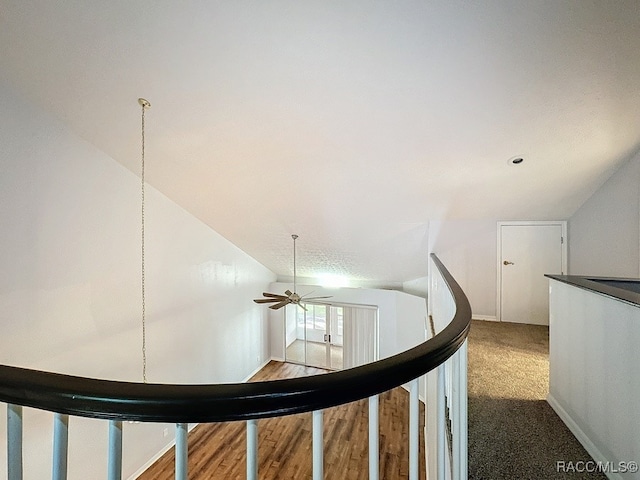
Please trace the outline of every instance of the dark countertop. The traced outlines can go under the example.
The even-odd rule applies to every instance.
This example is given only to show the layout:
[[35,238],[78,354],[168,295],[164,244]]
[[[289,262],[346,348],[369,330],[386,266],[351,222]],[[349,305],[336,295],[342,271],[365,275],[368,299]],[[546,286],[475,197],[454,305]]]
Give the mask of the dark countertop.
[[640,308],[640,279],[634,278],[621,278],[605,277],[587,276],[555,275],[547,274],[546,277],[609,297],[635,306]]

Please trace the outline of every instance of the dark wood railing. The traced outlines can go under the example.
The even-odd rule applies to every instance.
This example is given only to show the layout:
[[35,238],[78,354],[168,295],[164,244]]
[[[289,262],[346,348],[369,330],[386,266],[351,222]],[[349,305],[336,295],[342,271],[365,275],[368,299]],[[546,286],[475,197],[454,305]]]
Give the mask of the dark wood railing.
[[264,418],[311,411],[330,407],[369,397],[403,384],[435,368],[453,355],[466,339],[470,325],[471,311],[468,300],[457,283],[434,254],[433,259],[448,284],[457,306],[455,317],[441,333],[416,347],[388,358],[355,368],[316,376],[264,382],[208,385],[147,384],[95,379],[0,365],[0,401],[60,413],[86,417],[132,421],[180,423],[213,422]]
[[[176,454],[176,478],[186,478],[186,424],[247,420],[249,429],[254,433],[249,444],[257,443],[255,419],[314,411],[314,433],[318,417],[319,438],[321,439],[321,411],[326,408],[368,398],[401,385],[411,382],[413,409],[412,422],[417,426],[417,379],[445,362],[464,344],[470,327],[471,311],[468,300],[460,287],[436,256],[431,254],[433,261],[449,289],[455,304],[455,315],[443,330],[427,341],[402,353],[362,366],[337,372],[299,378],[262,382],[206,385],[164,384],[151,384],[95,379],[0,365],[0,401],[10,405],[9,415],[19,420],[22,405],[57,413],[61,426],[53,438],[66,438],[66,415],[111,420],[116,442],[109,459],[109,478],[119,479],[121,468],[121,421],[176,423],[181,436],[180,455]],[[11,429],[11,436],[18,436],[14,454],[8,470],[21,473],[10,474],[10,478],[22,479],[20,426]],[[54,478],[66,478],[66,445],[55,454],[64,467],[54,467]],[[257,478],[256,454],[257,444],[251,447],[252,457],[248,457],[248,477]],[[410,478],[417,478],[417,427],[411,438],[415,448],[410,462],[416,466]],[[317,454],[314,446],[314,478],[322,478],[321,453]]]

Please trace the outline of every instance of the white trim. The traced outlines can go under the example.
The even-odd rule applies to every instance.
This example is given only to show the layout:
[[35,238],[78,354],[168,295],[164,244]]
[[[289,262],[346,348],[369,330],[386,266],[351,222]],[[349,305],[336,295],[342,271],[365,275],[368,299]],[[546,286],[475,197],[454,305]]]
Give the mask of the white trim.
[[472,317],[473,320],[487,321],[497,322],[498,320],[496,316],[480,315],[475,315],[476,314],[472,315]]
[[[602,462],[603,464],[609,462],[614,466],[616,463],[606,458],[602,453],[583,431],[554,397],[549,393],[547,397],[547,402],[566,425],[589,454],[595,462]],[[619,474],[615,472],[605,472],[606,476],[610,479],[615,480],[622,480],[623,477]],[[565,459],[569,461],[574,459]]]
[[269,359],[272,361],[283,362],[283,363],[287,361],[284,358],[280,357],[273,356]]
[[499,221],[497,224],[497,248],[496,253],[497,270],[496,301],[496,317],[497,321],[502,321],[501,318],[502,270],[501,266],[502,258],[501,252],[502,246],[502,235],[501,228],[504,226],[561,226],[562,236],[563,240],[562,245],[562,273],[567,275],[568,248],[567,227],[567,221]]
[[243,379],[240,383],[245,383],[252,377],[265,367],[271,360],[271,358],[268,358],[268,359],[255,369],[249,375]]

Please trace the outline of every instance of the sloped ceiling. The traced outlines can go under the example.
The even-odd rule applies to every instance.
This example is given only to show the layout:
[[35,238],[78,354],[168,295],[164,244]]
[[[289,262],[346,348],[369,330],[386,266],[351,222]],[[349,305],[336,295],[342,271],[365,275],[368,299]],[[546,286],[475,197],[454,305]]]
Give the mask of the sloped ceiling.
[[[147,114],[147,181],[280,276],[291,275],[291,233],[298,233],[298,272],[301,277],[329,273],[381,284],[400,282],[426,275],[426,232],[431,219],[567,219],[620,164],[640,147],[640,2],[502,0],[488,1],[172,1],[0,1],[0,79],[61,120],[67,127],[139,175],[140,166],[140,96],[153,103]],[[514,155],[526,159],[518,167],[507,164]]]

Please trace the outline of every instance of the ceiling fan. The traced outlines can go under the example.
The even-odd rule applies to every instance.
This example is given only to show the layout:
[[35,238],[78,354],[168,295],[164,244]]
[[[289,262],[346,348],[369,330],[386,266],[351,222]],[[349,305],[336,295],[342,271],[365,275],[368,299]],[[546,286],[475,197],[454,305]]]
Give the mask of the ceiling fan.
[[254,302],[259,304],[274,303],[268,307],[275,310],[277,310],[289,304],[298,305],[306,311],[308,311],[304,304],[306,302],[323,299],[330,298],[330,296],[306,297],[311,293],[301,296],[296,291],[297,287],[296,280],[296,240],[299,235],[293,234],[291,236],[293,240],[293,259],[294,281],[293,292],[286,290],[284,295],[265,292],[262,293],[265,298],[259,299],[254,299]]

